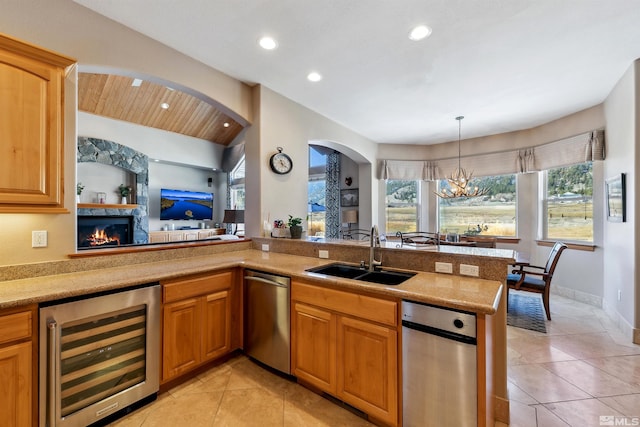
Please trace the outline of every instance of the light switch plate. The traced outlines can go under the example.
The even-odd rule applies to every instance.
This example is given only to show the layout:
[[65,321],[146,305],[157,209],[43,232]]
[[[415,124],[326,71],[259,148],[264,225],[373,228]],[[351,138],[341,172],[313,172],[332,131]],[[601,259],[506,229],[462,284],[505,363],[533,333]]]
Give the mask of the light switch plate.
[[269,244],[262,244],[261,247],[262,251],[268,252],[269,250]]
[[47,237],[47,232],[48,231],[45,230],[41,231],[32,231],[32,246],[33,248],[40,247],[46,247],[48,246]]
[[327,250],[319,250],[319,258],[326,259],[330,258],[329,257],[329,251]]

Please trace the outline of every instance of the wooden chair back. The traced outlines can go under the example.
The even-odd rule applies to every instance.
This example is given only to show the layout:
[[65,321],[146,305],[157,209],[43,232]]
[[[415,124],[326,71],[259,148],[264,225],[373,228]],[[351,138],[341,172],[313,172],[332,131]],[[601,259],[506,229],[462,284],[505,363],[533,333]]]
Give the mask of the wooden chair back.
[[546,284],[548,286],[550,285],[553,274],[557,265],[561,254],[567,247],[567,245],[561,242],[556,242],[553,247],[546,262],[545,267],[545,273],[547,273],[547,277]]

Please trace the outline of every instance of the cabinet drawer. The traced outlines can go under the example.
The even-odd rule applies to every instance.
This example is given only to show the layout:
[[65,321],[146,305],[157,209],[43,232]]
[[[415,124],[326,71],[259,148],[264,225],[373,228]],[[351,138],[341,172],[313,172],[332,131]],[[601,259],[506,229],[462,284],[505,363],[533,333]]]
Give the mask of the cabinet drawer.
[[32,333],[32,313],[28,311],[8,315],[0,316],[0,345],[8,342],[15,341],[31,337]]
[[355,293],[342,291],[305,284],[293,281],[292,286],[292,299],[357,317],[392,326],[397,326],[398,308],[397,302],[376,298]]
[[231,287],[233,279],[233,272],[228,270],[221,272],[202,275],[190,276],[163,282],[163,301],[166,302],[178,301],[184,299],[215,292],[221,290],[228,289]]

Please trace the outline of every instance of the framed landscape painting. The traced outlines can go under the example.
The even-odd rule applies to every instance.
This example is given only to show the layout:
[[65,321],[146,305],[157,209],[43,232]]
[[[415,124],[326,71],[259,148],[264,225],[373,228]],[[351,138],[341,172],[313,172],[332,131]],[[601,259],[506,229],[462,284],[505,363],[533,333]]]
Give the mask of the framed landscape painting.
[[359,204],[358,189],[343,189],[340,193],[340,203],[342,207],[347,207],[358,206]]
[[623,173],[606,180],[606,198],[607,220],[611,222],[626,222],[626,197],[625,174]]

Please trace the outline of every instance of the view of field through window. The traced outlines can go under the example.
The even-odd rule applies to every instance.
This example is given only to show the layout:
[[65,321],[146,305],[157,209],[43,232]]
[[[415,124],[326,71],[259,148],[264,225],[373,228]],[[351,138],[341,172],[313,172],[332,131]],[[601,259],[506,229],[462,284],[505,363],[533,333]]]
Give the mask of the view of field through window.
[[[516,175],[510,174],[506,175],[474,178],[468,184],[473,187],[485,188],[489,191],[483,196],[470,198],[438,199],[439,225],[439,233],[451,233],[473,235],[504,236],[516,236]],[[450,184],[445,180],[441,180],[438,187],[440,192]]]
[[546,226],[546,238],[553,240],[584,241],[593,241],[593,185],[592,162],[558,168],[547,171]]
[[388,235],[393,235],[399,231],[404,232],[417,231],[418,227],[418,190],[419,184],[417,181],[397,180],[388,180],[386,184],[386,195],[385,199],[386,213],[386,231]]

